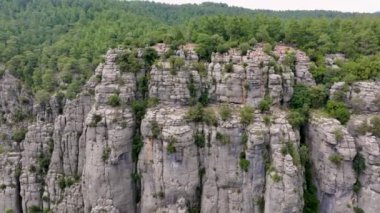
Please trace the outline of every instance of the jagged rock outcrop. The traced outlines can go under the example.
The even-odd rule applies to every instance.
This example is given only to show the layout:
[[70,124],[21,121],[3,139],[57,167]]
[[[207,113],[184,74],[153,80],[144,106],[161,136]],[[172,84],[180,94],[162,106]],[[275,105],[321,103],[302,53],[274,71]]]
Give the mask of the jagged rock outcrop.
[[20,171],[19,162],[21,156],[19,152],[10,152],[1,154],[0,178],[0,186],[1,190],[0,197],[0,209],[3,211],[10,209],[19,209],[18,202],[19,195],[20,191],[19,184],[19,179],[16,177],[19,176]]
[[[273,123],[270,127],[269,132],[271,166],[267,172],[265,200],[266,201],[265,208],[265,212],[301,212],[303,205],[303,169],[299,160],[298,150],[300,143],[299,133],[294,131],[286,119],[286,115],[282,112],[273,113]],[[284,147],[290,147],[294,148],[294,153],[284,153],[283,151]]]
[[[224,121],[219,117],[217,127],[187,122],[185,118],[188,108],[159,106],[148,111],[142,125],[142,133],[145,139],[144,146],[139,159],[139,169],[142,180],[141,212],[158,212],[165,211],[182,212],[183,208],[177,204],[184,202],[187,208],[193,208],[201,206],[201,212],[260,212],[265,206],[266,212],[278,211],[287,212],[299,212],[302,208],[302,167],[294,164],[291,156],[281,154],[281,148],[287,143],[293,143],[296,148],[299,143],[299,136],[286,121],[286,114],[277,110],[274,114],[275,118],[270,126],[264,125],[262,115],[255,113],[255,121],[245,129],[236,112],[230,120]],[[246,172],[240,168],[239,163],[243,154],[250,164]],[[195,136],[201,135],[204,144],[198,148],[195,142]],[[272,161],[270,172],[266,174],[266,165]],[[246,144],[242,143],[242,138],[246,134],[247,139]],[[271,175],[276,175],[280,180],[275,179]],[[210,109],[217,111],[217,108],[211,107]],[[264,196],[267,201],[264,205]]]
[[37,122],[37,123],[28,127],[28,131],[24,141],[21,145],[22,152],[21,153],[21,166],[22,168],[20,178],[20,182],[22,202],[23,211],[27,213],[29,207],[34,206],[41,206],[42,200],[40,194],[43,190],[43,177],[48,170],[52,146],[53,146],[52,136],[53,132],[53,125],[47,123]]
[[278,44],[274,49],[274,54],[279,58],[279,62],[283,62],[289,53],[290,54],[294,54],[295,60],[295,75],[296,83],[302,84],[310,86],[314,86],[316,84],[311,73],[309,71],[310,60],[308,56],[307,56],[305,52],[298,50],[297,50],[292,47],[281,44]]
[[330,97],[333,99],[340,99],[346,102],[347,105],[351,107],[357,113],[373,113],[380,112],[380,81],[362,81],[353,83],[351,86],[343,82],[338,82],[333,85],[330,90]]
[[[122,50],[114,49],[107,52],[104,63],[99,65],[94,74],[74,100],[66,100],[58,95],[43,104],[35,103],[20,85],[17,79],[6,73],[0,81],[0,104],[5,120],[0,126],[5,151],[0,156],[0,212],[10,209],[24,211],[50,209],[54,212],[110,212],[114,213],[153,212],[171,212],[175,213],[196,212],[255,212],[302,212],[304,204],[304,170],[299,152],[301,143],[309,145],[311,167],[320,202],[320,212],[354,212],[354,207],[363,209],[367,213],[375,213],[379,209],[380,191],[379,183],[380,149],[378,134],[372,132],[371,122],[379,113],[379,82],[357,82],[349,86],[339,83],[332,86],[330,98],[344,100],[356,113],[346,126],[318,112],[313,112],[307,126],[301,133],[289,124],[287,106],[293,94],[295,84],[316,85],[309,71],[309,58],[303,52],[281,44],[276,46],[273,52],[264,51],[264,46],[260,44],[252,48],[244,55],[233,49],[224,54],[213,54],[211,63],[199,63],[194,44],[183,45],[174,54],[185,63],[173,68],[170,60],[163,57],[154,63],[150,70],[141,69],[135,72],[121,71],[116,63],[116,57]],[[189,119],[188,112],[197,102],[208,103],[200,114],[210,120]],[[365,168],[359,175],[352,166],[357,160],[359,154],[363,156]],[[27,119],[14,123],[17,109],[22,109],[22,113],[34,115],[35,119]],[[27,130],[24,138],[11,138],[17,128],[10,128],[10,122],[16,127]],[[243,122],[241,112],[245,107],[252,107],[248,116],[253,116],[249,123]],[[170,50],[164,43],[154,47],[162,57]],[[266,112],[259,111],[261,100],[269,101],[270,109]],[[229,116],[222,115],[221,106],[229,108]],[[26,97],[16,101],[10,98],[12,94]],[[294,64],[288,64],[288,55],[294,54]],[[158,105],[149,105],[153,98],[160,100]],[[145,87],[142,92],[140,79],[147,80]],[[138,57],[142,56],[145,49],[138,49]],[[355,105],[356,98],[362,100],[360,105]],[[357,183],[361,182],[361,189],[356,191]],[[150,108],[142,110],[147,104]]]
[[[348,105],[355,114],[351,118],[346,126],[341,125],[337,120],[325,117],[322,113],[314,113],[309,122],[307,133],[313,159],[314,171],[316,175],[316,182],[320,192],[319,196],[321,203],[321,212],[354,212],[354,208],[361,209],[365,212],[377,212],[379,208],[379,172],[380,140],[376,131],[378,131],[372,122],[377,118],[379,119],[379,82],[367,82],[356,82],[349,86],[343,82],[335,83],[330,90],[330,98],[343,101]],[[352,169],[356,166],[356,172]]]
[[[105,64],[101,66],[100,71],[101,81],[95,88],[95,102],[86,118],[85,139],[86,148],[84,153],[85,161],[83,166],[82,181],[82,187],[85,212],[99,212],[103,208],[108,210],[115,209],[110,212],[118,210],[124,212],[135,212],[132,180],[133,164],[131,159],[132,145],[132,139],[134,128],[134,119],[131,108],[128,105],[134,97],[135,83],[135,76],[131,73],[122,73],[115,64],[115,59],[118,53],[112,50],[108,52]],[[117,103],[113,104],[109,104],[111,96],[115,97]],[[102,205],[108,206],[107,208]]]
[[360,182],[361,188],[358,193],[358,197],[357,200],[358,204],[365,212],[374,213],[380,208],[379,200],[380,198],[380,188],[379,181],[380,175],[379,171],[380,165],[380,138],[378,132],[372,133],[368,130],[368,126],[371,125],[371,121],[375,118],[380,119],[379,115],[355,115],[350,121],[348,125],[348,129],[350,134],[354,136],[358,152],[364,157],[365,167],[364,171],[357,177],[359,182]]
[[271,57],[264,52],[262,46],[258,46],[253,50],[248,52],[246,56],[241,56],[240,52],[232,51],[228,54],[215,54],[212,59],[212,62],[209,66],[209,76],[208,74],[210,88],[209,93],[216,101],[240,104],[248,104],[257,107],[262,99],[266,96],[272,96],[274,106],[283,103],[287,103],[290,99],[293,93],[294,75],[292,71],[287,67],[270,63]]
[[357,153],[354,138],[350,135],[345,127],[340,125],[339,121],[314,113],[311,118],[306,131],[307,133],[307,139],[310,149],[311,157],[316,175],[315,178],[319,192],[319,198],[321,203],[320,208],[320,212],[353,212],[352,209],[347,208],[347,205],[354,206],[355,202],[355,196],[353,190],[353,186],[356,181],[356,176],[352,166],[352,162]]
[[175,75],[172,75],[170,69],[170,64],[167,62],[162,62],[159,67],[155,66],[150,73],[151,77],[150,81],[149,90],[150,97],[154,97],[159,98],[160,102],[167,103],[173,103],[181,105],[186,105],[190,103],[191,99],[191,95],[188,86],[191,80],[195,87],[200,88],[201,86],[201,80],[200,75],[196,71],[191,68],[190,62]]
[[333,69],[339,69],[339,66],[337,64],[338,62],[342,62],[346,60],[346,59],[345,55],[340,53],[335,53],[337,54],[327,54],[325,58],[325,62],[327,66]]
[[[269,64],[271,57],[264,52],[260,45],[244,56],[233,50],[226,54],[214,54],[208,68],[207,78],[190,66],[174,75],[170,72],[170,64],[163,62],[158,68],[154,67],[151,73],[149,97],[160,97],[161,104],[155,108],[149,109],[141,125],[141,131],[145,142],[139,157],[138,166],[141,178],[141,212],[185,212],[190,209],[197,209],[203,212],[260,212],[264,210],[268,212],[301,212],[303,204],[303,168],[288,154],[282,154],[280,150],[290,142],[298,151],[299,143],[299,133],[294,131],[286,120],[286,113],[279,110],[274,110],[272,124],[264,124],[264,115],[257,111],[254,122],[245,128],[240,121],[239,112],[241,107],[246,104],[256,107],[265,96],[272,96],[274,106],[278,106],[289,101],[293,92],[294,76],[290,68],[282,65]],[[189,77],[193,78],[191,83],[200,90],[207,88],[212,102],[230,104],[233,116],[225,122],[217,115],[217,126],[188,122],[186,116],[191,97],[189,90]],[[240,166],[242,158],[250,162],[245,172]],[[208,110],[218,112],[218,105],[213,105]],[[192,61],[186,60],[185,65],[191,65]],[[201,137],[202,145],[195,143]],[[246,142],[242,143],[243,137],[247,137]],[[199,90],[196,97],[200,95]]]

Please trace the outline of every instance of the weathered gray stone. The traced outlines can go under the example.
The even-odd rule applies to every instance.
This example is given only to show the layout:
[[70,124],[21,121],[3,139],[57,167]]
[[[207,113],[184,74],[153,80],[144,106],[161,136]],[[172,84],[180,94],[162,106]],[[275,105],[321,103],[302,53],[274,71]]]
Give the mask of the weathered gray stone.
[[[352,189],[354,184],[356,181],[356,176],[352,167],[352,162],[357,152],[354,138],[348,133],[347,129],[334,119],[325,117],[322,115],[315,113],[312,116],[307,127],[307,141],[310,148],[311,158],[316,176],[316,184],[319,190],[319,197],[321,202],[320,207],[321,212],[353,212],[353,210],[347,207],[347,205],[356,206],[355,195]],[[338,160],[334,163],[332,158],[337,155]]]

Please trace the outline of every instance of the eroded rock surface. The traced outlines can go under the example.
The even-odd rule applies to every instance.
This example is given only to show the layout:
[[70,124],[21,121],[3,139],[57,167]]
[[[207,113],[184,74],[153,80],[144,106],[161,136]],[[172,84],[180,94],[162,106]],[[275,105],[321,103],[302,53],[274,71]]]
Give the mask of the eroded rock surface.
[[[378,134],[371,132],[372,121],[379,113],[379,82],[356,82],[350,86],[340,83],[332,85],[330,99],[337,98],[346,102],[356,114],[347,125],[342,125],[335,119],[313,112],[306,128],[301,133],[289,124],[287,106],[293,94],[293,87],[297,84],[313,86],[315,82],[309,71],[309,59],[304,52],[282,44],[276,46],[272,52],[264,51],[264,46],[260,44],[252,48],[244,55],[234,49],[222,54],[213,54],[210,63],[199,63],[194,44],[183,45],[174,54],[185,62],[174,70],[169,60],[162,57],[148,70],[142,69],[136,73],[120,70],[116,62],[117,55],[123,50],[114,49],[107,52],[104,63],[99,65],[94,74],[74,100],[67,100],[56,95],[44,104],[36,103],[15,78],[7,72],[0,80],[1,140],[4,150],[0,155],[0,213],[12,208],[15,212],[50,209],[54,212],[122,213],[147,212],[170,212],[174,213],[197,212],[225,213],[252,212],[302,212],[304,204],[304,169],[300,159],[300,145],[306,143],[309,147],[312,169],[320,203],[320,212],[354,212],[354,207],[363,209],[367,213],[378,213],[380,198],[379,172],[380,164],[380,141]],[[189,120],[188,112],[197,102],[208,103],[202,115],[213,121]],[[240,113],[244,106],[252,106],[252,121],[248,124],[243,122]],[[359,175],[352,167],[359,154],[364,158],[365,169]],[[261,101],[271,99],[269,112],[261,112],[259,106]],[[169,51],[165,44],[159,44],[154,47],[161,57]],[[18,139],[11,136],[20,129],[25,129],[25,138]],[[221,106],[229,107],[231,116],[222,117]],[[286,57],[294,53],[294,64],[286,64]],[[146,112],[140,111],[142,104],[148,105]],[[159,101],[158,105],[150,105],[152,98]],[[33,116],[20,119],[20,113]],[[361,184],[361,190],[355,190],[358,180]],[[142,76],[149,81],[141,85]],[[143,49],[138,49],[138,55],[142,57]],[[15,100],[12,95],[25,97]]]

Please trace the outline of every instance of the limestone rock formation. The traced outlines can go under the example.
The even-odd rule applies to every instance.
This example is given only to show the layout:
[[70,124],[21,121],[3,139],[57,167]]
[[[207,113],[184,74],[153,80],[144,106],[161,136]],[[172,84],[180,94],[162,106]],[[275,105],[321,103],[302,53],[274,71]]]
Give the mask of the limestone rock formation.
[[[247,212],[302,212],[304,207],[305,171],[300,147],[308,144],[313,181],[317,188],[321,212],[354,212],[354,208],[361,208],[367,213],[378,212],[380,197],[379,173],[380,163],[380,138],[373,126],[380,111],[379,82],[357,82],[349,86],[339,82],[333,85],[330,92],[330,98],[344,100],[355,113],[346,126],[320,112],[313,112],[305,129],[298,130],[290,126],[288,104],[293,94],[293,87],[297,84],[313,86],[315,82],[309,71],[309,59],[304,52],[283,44],[276,45],[273,51],[266,50],[262,44],[258,44],[243,55],[235,48],[223,54],[213,53],[210,63],[198,62],[194,44],[183,45],[174,54],[180,65],[174,67],[172,62],[165,57],[169,49],[164,43],[153,47],[161,58],[152,65],[133,72],[121,70],[117,64],[117,56],[125,50],[113,49],[107,52],[104,63],[100,64],[76,98],[68,100],[57,94],[48,100],[34,100],[16,78],[6,72],[0,80],[1,137],[0,162],[0,211],[28,212],[48,210],[65,213],[84,212],[93,213],[108,212],[112,213],[165,212],[179,213],[192,212],[230,213]],[[269,101],[269,109],[262,110],[260,106],[263,100]],[[327,63],[334,64],[338,56],[331,56]],[[138,57],[142,57],[145,49],[138,49]],[[361,165],[360,172],[352,164]],[[189,114],[193,109],[197,114]]]
[[352,107],[355,112],[360,113],[373,113],[380,112],[380,81],[360,81],[352,84],[351,86],[347,85],[343,82],[338,82],[333,85],[330,90],[330,97],[337,99],[343,99],[348,105]]
[[307,132],[308,136],[307,140],[309,144],[311,156],[316,176],[317,187],[320,189],[319,197],[321,202],[320,208],[321,212],[348,212],[347,205],[353,206],[354,194],[352,188],[356,181],[356,177],[352,166],[352,162],[357,153],[354,139],[348,132],[346,128],[340,124],[336,119],[326,118],[323,115],[313,114],[309,124]]

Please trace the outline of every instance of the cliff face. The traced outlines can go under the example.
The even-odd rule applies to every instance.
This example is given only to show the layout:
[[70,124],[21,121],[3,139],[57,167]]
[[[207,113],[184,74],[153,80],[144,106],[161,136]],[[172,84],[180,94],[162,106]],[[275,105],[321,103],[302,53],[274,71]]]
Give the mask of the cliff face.
[[[301,143],[308,143],[314,179],[320,202],[320,212],[354,212],[353,207],[360,207],[366,212],[375,212],[379,209],[380,193],[379,185],[380,143],[379,134],[363,131],[359,134],[357,130],[365,121],[370,126],[380,107],[377,102],[378,82],[358,82],[347,88],[340,84],[332,86],[331,97],[343,88],[344,100],[355,109],[356,114],[347,126],[343,126],[336,120],[314,112],[302,135],[289,124],[287,106],[293,94],[295,84],[316,85],[308,69],[309,60],[304,52],[282,45],[277,46],[271,55],[266,54],[260,44],[243,56],[236,49],[224,54],[214,54],[210,63],[198,64],[195,52],[190,45],[178,51],[177,56],[184,59],[184,64],[174,71],[168,60],[160,60],[148,70],[144,69],[137,73],[121,72],[115,61],[121,50],[110,50],[82,91],[74,100],[63,100],[57,96],[42,104],[33,104],[33,98],[24,91],[18,80],[6,73],[0,81],[0,103],[2,115],[1,129],[3,149],[0,159],[0,213],[12,208],[16,212],[32,212],[37,209],[51,209],[56,212],[227,212],[302,212],[304,204],[304,172],[299,153]],[[148,108],[143,119],[137,115],[136,101],[144,96],[159,100],[159,104]],[[209,105],[201,111],[206,120],[189,119],[188,111],[193,109],[194,101],[209,99]],[[364,159],[366,169],[359,174],[352,168],[359,152]],[[262,112],[258,105],[269,96],[271,96],[270,111]],[[145,94],[141,94],[139,80],[145,76],[148,80]],[[294,64],[283,63],[290,51],[294,53]],[[331,155],[338,155],[342,158],[338,164],[331,161]],[[356,98],[362,98],[366,103],[354,108]],[[252,107],[246,116],[242,116],[248,105]],[[13,137],[21,131],[25,132],[25,137]],[[360,190],[354,189],[359,180],[362,186]],[[164,53],[166,47],[161,47],[158,52]],[[20,118],[20,114],[32,116]]]
[[[345,101],[347,105],[351,106],[354,114],[346,126],[341,125],[336,119],[329,118],[319,113],[314,113],[307,128],[307,141],[311,146],[312,159],[314,166],[315,178],[319,192],[319,197],[321,201],[321,212],[354,212],[353,206],[357,206],[367,213],[371,213],[378,212],[380,195],[379,186],[380,144],[379,131],[373,127],[379,124],[379,116],[380,98],[379,82],[357,82],[349,86],[342,83],[335,83],[330,90],[330,98],[339,98]],[[342,161],[338,163],[331,160],[332,156],[340,156]],[[359,169],[357,165],[361,165]]]

